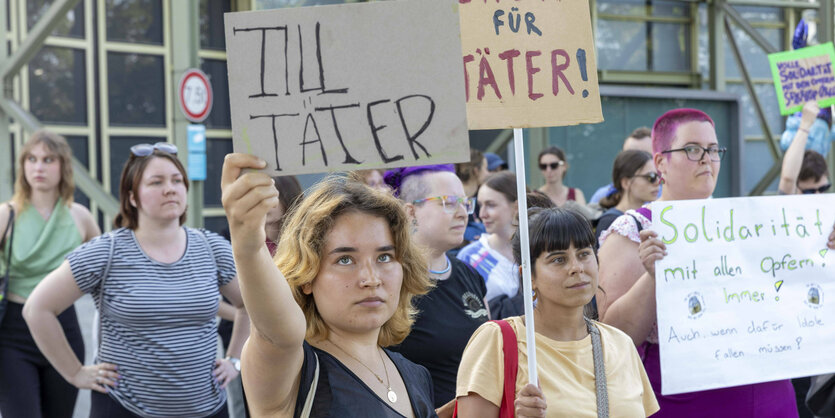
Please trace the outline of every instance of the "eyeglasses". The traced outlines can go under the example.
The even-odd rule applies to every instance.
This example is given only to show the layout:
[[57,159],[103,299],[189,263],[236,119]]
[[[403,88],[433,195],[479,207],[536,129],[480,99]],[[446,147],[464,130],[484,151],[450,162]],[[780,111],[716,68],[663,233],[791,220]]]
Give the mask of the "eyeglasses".
[[651,184],[654,184],[660,180],[660,175],[656,172],[650,172],[652,173],[637,175],[632,176],[635,177],[639,177],[643,178]]
[[804,194],[809,194],[824,193],[830,189],[831,187],[831,183],[818,187],[819,188],[804,189],[800,189],[803,195]]
[[563,161],[557,161],[559,162],[555,162],[543,164],[539,164],[539,167],[541,171],[546,171],[546,169],[550,167],[551,170],[555,170],[560,166],[564,165],[566,163]]
[[459,205],[463,205],[466,212],[469,215],[473,214],[476,203],[476,197],[470,197],[464,198],[456,196],[438,196],[436,197],[430,197],[413,201],[412,204],[418,204],[430,201],[437,200],[441,201],[443,208],[445,212],[451,214],[455,213]]
[[682,148],[662,151],[664,154],[681,151],[685,152],[688,159],[691,161],[700,162],[706,153],[709,157],[712,162],[720,162],[727,150],[726,148],[721,148],[717,146],[713,146],[706,148],[696,145],[688,145]]
[[171,154],[176,155],[178,150],[176,145],[170,143],[164,142],[159,142],[152,145],[147,143],[143,144],[139,144],[135,145],[130,148],[130,152],[135,156],[140,157],[145,157],[151,155],[155,150],[159,150]]

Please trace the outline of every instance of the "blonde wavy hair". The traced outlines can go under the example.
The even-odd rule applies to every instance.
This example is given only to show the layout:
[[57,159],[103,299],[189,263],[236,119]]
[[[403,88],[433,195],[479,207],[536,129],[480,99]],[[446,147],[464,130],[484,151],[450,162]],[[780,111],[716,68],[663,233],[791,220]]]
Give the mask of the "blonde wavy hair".
[[67,206],[71,206],[74,200],[73,196],[75,188],[74,184],[72,162],[72,150],[64,137],[48,130],[41,129],[34,132],[24,144],[19,155],[18,165],[14,191],[11,201],[21,212],[31,198],[32,188],[25,177],[24,164],[34,148],[39,144],[44,144],[48,150],[56,155],[61,165],[61,179],[58,186],[59,190],[59,195]]
[[355,181],[330,175],[314,188],[287,216],[274,261],[287,280],[296,301],[303,311],[307,324],[306,340],[311,341],[321,341],[329,336],[329,328],[319,313],[312,294],[308,295],[303,292],[303,287],[313,282],[319,272],[327,234],[333,227],[337,218],[343,214],[357,212],[383,218],[390,226],[395,248],[395,257],[403,269],[403,279],[397,308],[392,316],[382,326],[377,342],[384,347],[400,343],[408,336],[417,311],[413,304],[413,297],[427,293],[432,286],[427,272],[425,256],[413,242],[406,214],[401,204],[396,198]]

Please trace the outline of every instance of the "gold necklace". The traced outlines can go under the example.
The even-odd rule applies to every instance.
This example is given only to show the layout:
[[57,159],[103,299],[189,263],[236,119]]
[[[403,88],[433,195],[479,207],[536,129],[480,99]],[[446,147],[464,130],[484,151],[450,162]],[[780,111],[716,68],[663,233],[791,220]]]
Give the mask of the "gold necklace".
[[386,377],[386,383],[383,382],[382,378],[378,375],[371,369],[356,357],[349,353],[331,340],[329,338],[328,341],[329,342],[345,354],[360,364],[372,373],[377,379],[381,385],[387,386],[387,398],[391,403],[395,403],[397,400],[397,396],[391,387],[386,365],[381,353],[378,351],[381,361],[383,364]]

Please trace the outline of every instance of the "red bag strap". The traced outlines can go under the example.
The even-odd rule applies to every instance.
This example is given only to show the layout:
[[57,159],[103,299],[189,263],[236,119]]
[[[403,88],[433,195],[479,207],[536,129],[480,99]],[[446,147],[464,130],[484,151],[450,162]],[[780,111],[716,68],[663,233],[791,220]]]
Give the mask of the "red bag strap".
[[[515,332],[507,321],[503,320],[492,320],[498,324],[502,333],[504,362],[504,376],[503,395],[500,409],[499,418],[514,418],[515,385],[518,368],[518,358],[517,337]],[[453,412],[453,418],[458,418],[457,400]]]
[[500,408],[499,418],[514,418],[515,387],[518,368],[518,359],[517,336],[515,332],[507,321],[503,320],[494,320],[500,327],[502,333],[503,343],[504,365],[504,388],[502,402]]

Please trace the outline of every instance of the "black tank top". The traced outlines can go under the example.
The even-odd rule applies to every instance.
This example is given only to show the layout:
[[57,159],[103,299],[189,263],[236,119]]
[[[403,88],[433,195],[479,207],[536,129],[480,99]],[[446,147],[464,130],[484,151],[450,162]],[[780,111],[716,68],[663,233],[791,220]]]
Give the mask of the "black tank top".
[[[293,418],[299,418],[313,380],[317,358],[320,366],[318,383],[311,412],[311,418],[342,418],[346,417],[391,418],[404,417],[376,395],[364,382],[333,356],[304,342],[304,360],[301,372],[301,379]],[[406,387],[414,414],[416,418],[437,418],[433,404],[433,389],[430,374],[424,367],[414,364],[399,354],[383,349],[396,367]]]

